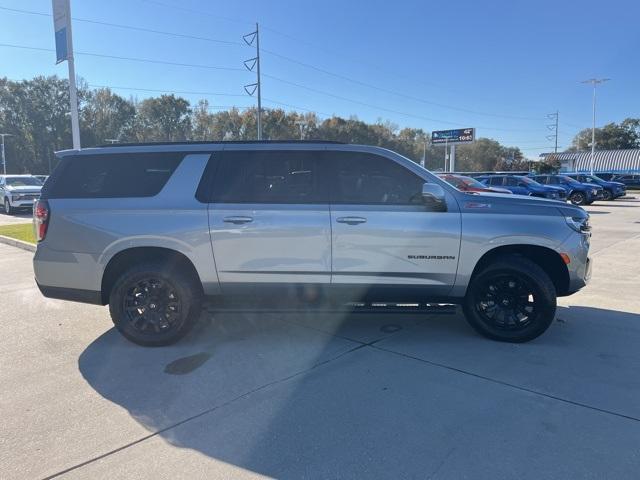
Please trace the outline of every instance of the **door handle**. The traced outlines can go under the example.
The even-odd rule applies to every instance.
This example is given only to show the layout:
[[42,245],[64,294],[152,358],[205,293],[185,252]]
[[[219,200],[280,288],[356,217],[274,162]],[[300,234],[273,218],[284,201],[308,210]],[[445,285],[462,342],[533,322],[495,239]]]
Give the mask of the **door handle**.
[[368,220],[367,219],[363,217],[349,216],[347,217],[339,217],[335,220],[339,223],[345,223],[349,225],[355,225],[359,224],[364,223]]
[[238,224],[242,224],[249,223],[253,221],[253,218],[248,216],[229,216],[223,218],[223,222],[228,223]]

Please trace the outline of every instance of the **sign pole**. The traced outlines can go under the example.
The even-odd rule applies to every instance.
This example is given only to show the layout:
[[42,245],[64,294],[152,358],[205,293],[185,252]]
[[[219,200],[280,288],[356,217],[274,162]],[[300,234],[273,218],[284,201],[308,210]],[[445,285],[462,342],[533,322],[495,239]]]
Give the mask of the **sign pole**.
[[445,141],[444,163],[444,172],[447,172],[448,170],[448,138],[446,138]]
[[70,7],[70,0],[52,0],[53,16],[55,36],[56,54],[56,64],[60,63],[66,60],[68,64],[69,86],[72,135],[73,149],[77,150],[81,149],[77,92],[73,50]]
[[454,143],[451,147],[450,158],[450,170],[451,172],[455,172],[455,168],[456,150],[456,146]]

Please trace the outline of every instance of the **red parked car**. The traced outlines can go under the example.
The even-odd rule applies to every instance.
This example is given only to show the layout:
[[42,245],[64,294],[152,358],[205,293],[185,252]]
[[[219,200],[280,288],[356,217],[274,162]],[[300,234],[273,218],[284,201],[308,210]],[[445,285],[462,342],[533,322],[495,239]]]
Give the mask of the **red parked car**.
[[454,174],[438,174],[438,176],[461,191],[472,192],[481,192],[498,193],[513,194],[510,190],[504,188],[488,186],[470,177]]

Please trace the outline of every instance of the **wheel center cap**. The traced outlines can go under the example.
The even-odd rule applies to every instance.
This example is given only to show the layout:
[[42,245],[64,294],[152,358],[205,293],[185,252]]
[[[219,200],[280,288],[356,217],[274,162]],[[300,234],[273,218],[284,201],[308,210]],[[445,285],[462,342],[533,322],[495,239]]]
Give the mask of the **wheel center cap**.
[[156,309],[157,307],[156,303],[150,303],[149,306],[150,309]]

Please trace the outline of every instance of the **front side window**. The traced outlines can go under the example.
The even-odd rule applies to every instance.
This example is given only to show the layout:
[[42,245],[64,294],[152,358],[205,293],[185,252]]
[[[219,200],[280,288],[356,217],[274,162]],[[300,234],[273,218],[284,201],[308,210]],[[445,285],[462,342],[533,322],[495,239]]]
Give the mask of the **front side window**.
[[517,179],[514,177],[506,177],[505,180],[505,185],[508,186],[518,186],[518,179]]
[[283,151],[225,151],[215,176],[211,202],[218,203],[310,203],[326,202],[327,198],[322,191],[321,185],[319,156],[322,152],[287,150]]
[[422,188],[425,180],[401,165],[392,160],[379,155],[359,152],[329,152],[331,177],[330,182],[331,198],[333,203],[348,204],[372,204],[403,205],[418,204],[422,203]]
[[494,176],[490,177],[490,178],[488,183],[493,186],[500,186],[504,184],[504,178],[502,177]]

